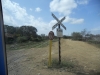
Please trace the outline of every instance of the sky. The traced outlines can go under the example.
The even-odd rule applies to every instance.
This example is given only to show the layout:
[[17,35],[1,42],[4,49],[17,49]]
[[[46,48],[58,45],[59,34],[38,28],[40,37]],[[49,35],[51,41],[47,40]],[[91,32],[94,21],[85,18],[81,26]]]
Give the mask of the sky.
[[54,31],[55,36],[56,34],[56,30],[57,26],[54,30],[52,30],[52,26],[54,26],[57,22],[53,17],[51,14],[53,13],[60,21],[63,17],[66,17],[64,21],[62,23],[66,28],[66,30],[64,30],[64,28],[61,27],[61,29],[63,29],[63,35],[71,35],[72,32],[80,32],[84,29],[91,32],[93,34],[100,34],[100,0],[2,0],[3,13],[4,23],[5,24],[16,27],[19,27],[23,25],[29,26],[33,26],[37,28],[38,31],[37,34],[44,34],[49,35],[47,34],[51,31]]

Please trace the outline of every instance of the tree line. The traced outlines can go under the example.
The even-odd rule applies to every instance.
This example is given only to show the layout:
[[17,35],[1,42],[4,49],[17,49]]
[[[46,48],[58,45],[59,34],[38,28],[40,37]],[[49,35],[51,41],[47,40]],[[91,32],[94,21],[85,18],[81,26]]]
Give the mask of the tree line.
[[100,44],[100,34],[95,34],[97,35],[91,34],[91,32],[86,30],[85,28],[84,30],[83,30],[80,32],[74,32],[70,35],[72,36],[68,36],[64,35],[63,38],[68,39],[76,40],[80,41],[84,41],[97,44]]
[[26,25],[19,27],[15,27],[7,25],[4,25],[5,33],[5,37],[6,43],[10,44],[11,43],[16,43],[14,42],[20,43],[30,41],[39,41],[43,40],[41,36],[37,34],[37,30],[38,31],[35,27],[31,26],[24,26]]
[[[39,35],[37,34],[38,30],[34,27],[32,26],[24,25],[20,27],[16,27],[7,25],[4,25],[5,31],[5,39],[7,44],[17,43],[21,43],[29,41],[33,41],[38,42],[45,40],[48,40],[49,39],[48,36],[47,36],[44,34]],[[91,34],[90,32],[85,29],[80,32],[73,32],[71,35],[71,36],[64,35],[63,38],[65,39],[69,39],[83,41],[91,41],[91,39],[93,43],[93,41],[97,41],[100,42],[100,34],[96,35]],[[55,39],[57,39],[57,36],[54,36]]]

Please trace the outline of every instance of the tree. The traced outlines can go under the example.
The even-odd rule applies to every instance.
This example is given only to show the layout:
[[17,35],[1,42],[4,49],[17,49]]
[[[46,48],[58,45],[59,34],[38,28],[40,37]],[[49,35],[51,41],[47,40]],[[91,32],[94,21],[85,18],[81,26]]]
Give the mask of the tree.
[[82,40],[82,36],[81,33],[77,32],[73,32],[72,35],[72,39],[75,40]]
[[12,26],[4,25],[5,31],[7,33],[11,34],[15,34],[16,32],[16,28]]
[[[8,35],[6,37],[7,41],[8,41],[12,42],[12,38],[14,38],[13,42],[14,41],[16,40],[17,42],[17,40],[21,42],[29,41],[30,39],[30,41],[34,39],[32,38],[37,38],[37,29],[35,27],[31,26],[26,26],[16,27],[5,25],[4,24],[5,29],[5,33],[7,33],[4,35]],[[11,40],[8,39],[11,38]],[[11,37],[12,36],[14,37]]]
[[11,44],[14,43],[15,40],[14,35],[16,32],[16,31],[15,27],[6,25],[4,25],[5,31],[5,41],[7,44]]
[[66,39],[71,39],[71,36],[69,36],[63,35],[63,38]]
[[81,30],[82,40],[86,41],[90,34],[90,31],[87,31],[85,28],[82,32]]
[[45,34],[41,34],[42,39],[45,39]]
[[34,38],[38,37],[37,36],[37,29],[35,27],[31,26],[22,26],[18,29],[17,33],[21,35],[21,36],[25,36],[29,38],[33,37]]
[[81,30],[81,34],[84,38],[85,37],[87,30],[85,28],[82,32]]

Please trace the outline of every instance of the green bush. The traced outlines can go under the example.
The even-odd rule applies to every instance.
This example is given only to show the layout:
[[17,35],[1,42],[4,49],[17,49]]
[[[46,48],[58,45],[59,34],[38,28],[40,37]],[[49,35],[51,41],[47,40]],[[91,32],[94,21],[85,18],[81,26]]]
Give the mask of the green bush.
[[6,44],[12,44],[16,41],[14,40],[16,39],[12,38],[7,37],[9,38],[5,37],[5,40]]
[[24,36],[20,37],[18,37],[17,40],[18,43],[27,42],[28,40],[28,38]]
[[82,41],[82,35],[78,32],[73,32],[72,35],[72,40],[77,40]]
[[89,40],[88,42],[87,40],[87,42],[95,44],[100,44],[100,41]]
[[63,38],[66,39],[71,39],[73,37],[64,35]]
[[39,42],[43,40],[39,38],[38,38],[34,38],[34,40],[32,41]]

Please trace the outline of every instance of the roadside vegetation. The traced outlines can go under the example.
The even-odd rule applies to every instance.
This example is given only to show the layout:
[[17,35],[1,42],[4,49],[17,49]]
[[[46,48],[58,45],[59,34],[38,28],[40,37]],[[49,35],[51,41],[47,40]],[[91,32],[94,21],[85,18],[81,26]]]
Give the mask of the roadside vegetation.
[[[37,34],[38,30],[35,27],[31,26],[27,26],[15,27],[7,25],[5,25],[5,35],[6,49],[9,50],[18,50],[23,49],[28,51],[28,49],[32,48],[43,48],[48,46],[49,44],[49,39],[47,35],[43,34],[39,35]],[[78,64],[78,62],[76,59],[75,61],[67,58],[62,58],[61,64],[60,65],[57,59],[58,58],[53,58],[52,61],[52,63],[51,67],[48,67],[49,70],[53,69],[57,69],[58,70],[59,68],[59,71],[63,71],[64,70],[66,72],[70,72],[74,73],[78,75],[89,75],[89,74],[94,75],[100,75],[100,72],[96,73],[95,72],[91,72],[88,74],[87,74],[84,70],[84,67]],[[88,32],[85,28],[83,31],[79,32],[74,32],[69,36],[64,35],[63,38],[64,39],[70,39],[76,41],[80,41],[85,42],[100,48],[100,34],[94,35],[95,34],[90,34],[90,32]],[[42,62],[44,66],[48,66],[48,61],[47,59],[43,59],[43,61]],[[53,42],[57,42],[58,40],[57,36],[54,36]],[[65,48],[67,48],[66,46]],[[44,49],[40,49],[42,50]]]
[[[10,44],[6,44],[7,51],[8,50],[15,50],[24,49],[37,48],[41,48],[45,47],[49,45],[49,41],[47,40],[42,40],[44,41],[36,42],[30,41],[22,43],[18,43]],[[56,42],[57,40],[58,39],[54,39],[53,42]]]
[[100,48],[100,41],[97,41],[91,40],[86,42],[88,42],[88,43],[99,48]]
[[[58,59],[54,58],[53,57],[51,66],[47,66],[49,65],[48,64],[47,60],[42,61],[43,65],[48,67],[49,70],[55,70],[56,69],[60,71],[61,72],[62,71],[74,73],[77,75],[88,75],[84,70],[83,66],[79,65],[77,60],[76,62],[74,59],[74,61],[70,59],[66,58],[63,58],[61,62],[61,63],[60,65]],[[95,75],[94,72],[93,75]],[[92,75],[92,74],[91,73],[91,75]],[[96,75],[97,75],[97,74],[96,73]]]
[[[19,27],[15,27],[7,25],[4,25],[5,29],[5,38],[6,46],[7,50],[16,50],[26,48],[24,49],[31,48],[42,48],[48,46],[49,42],[49,38],[48,36],[44,34],[38,35],[37,33],[38,31],[35,27],[26,25]],[[90,33],[90,32],[85,29],[83,31],[79,32],[74,32],[70,35],[72,36],[68,36],[64,35],[63,38],[66,39],[70,39],[78,41],[83,41],[95,46],[100,48],[100,34],[95,35],[91,34]],[[54,38],[53,42],[58,41],[58,40],[57,36],[54,36]]]
[[100,34],[95,34],[97,35],[92,34],[88,31],[85,29],[83,31],[79,32],[74,32],[70,35],[72,36],[68,36],[64,35],[63,38],[66,39],[70,39],[78,41],[83,41],[90,44],[100,48]]
[[23,49],[36,48],[42,48],[48,45],[48,41],[36,42],[28,41],[30,42],[21,43],[11,44],[7,44],[6,46],[7,50],[16,50]]

